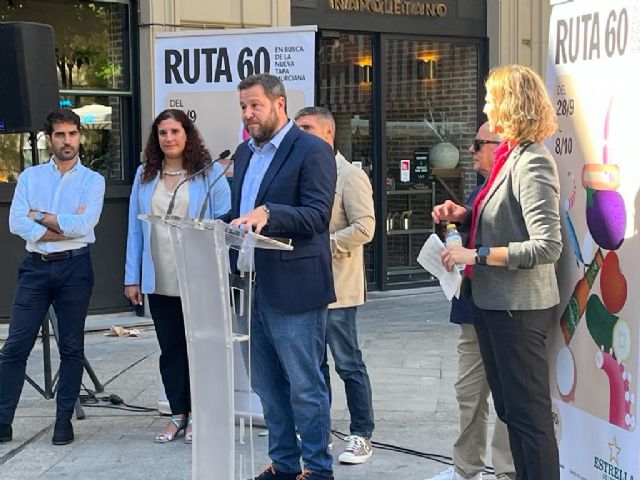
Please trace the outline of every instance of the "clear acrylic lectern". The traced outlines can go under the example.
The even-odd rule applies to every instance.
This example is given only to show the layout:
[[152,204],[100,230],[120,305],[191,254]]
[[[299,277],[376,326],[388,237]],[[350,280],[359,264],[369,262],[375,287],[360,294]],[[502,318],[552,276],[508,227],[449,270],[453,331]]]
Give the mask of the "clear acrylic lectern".
[[[236,373],[250,379],[250,352],[251,282],[253,275],[253,254],[255,248],[289,250],[293,247],[283,242],[237,229],[219,220],[193,220],[140,214],[140,219],[169,228],[172,247],[177,260],[177,271],[185,324],[189,361],[193,424],[192,479],[241,480],[254,477],[252,420],[251,407],[246,400],[250,394],[250,386],[241,388],[244,398],[241,412],[236,412],[234,398],[234,357],[239,355],[233,352],[240,349],[248,370]],[[230,267],[229,249],[237,250],[242,272],[236,276]],[[248,448],[245,448],[245,416],[248,416]],[[240,427],[236,430],[235,423],[236,413],[240,414]]]

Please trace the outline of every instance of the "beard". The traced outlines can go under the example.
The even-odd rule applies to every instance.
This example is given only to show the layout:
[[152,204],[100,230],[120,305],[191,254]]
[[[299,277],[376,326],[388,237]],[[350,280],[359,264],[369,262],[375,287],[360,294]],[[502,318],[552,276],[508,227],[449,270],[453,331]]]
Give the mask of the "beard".
[[251,136],[258,145],[260,145],[264,143],[272,137],[276,131],[279,121],[275,108],[272,107],[268,117],[262,123],[254,123],[247,125],[245,123],[245,127]]
[[78,154],[78,149],[70,146],[69,147],[65,147],[57,149],[53,148],[53,153],[56,158],[61,161],[68,161],[72,160],[76,158]]

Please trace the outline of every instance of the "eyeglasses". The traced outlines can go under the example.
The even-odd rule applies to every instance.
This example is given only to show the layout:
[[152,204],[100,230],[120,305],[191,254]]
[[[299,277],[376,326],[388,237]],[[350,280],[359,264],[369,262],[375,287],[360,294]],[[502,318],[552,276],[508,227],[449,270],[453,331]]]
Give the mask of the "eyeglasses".
[[473,145],[473,149],[475,153],[479,152],[483,145],[488,144],[498,144],[502,143],[499,141],[485,140],[479,139],[474,139]]

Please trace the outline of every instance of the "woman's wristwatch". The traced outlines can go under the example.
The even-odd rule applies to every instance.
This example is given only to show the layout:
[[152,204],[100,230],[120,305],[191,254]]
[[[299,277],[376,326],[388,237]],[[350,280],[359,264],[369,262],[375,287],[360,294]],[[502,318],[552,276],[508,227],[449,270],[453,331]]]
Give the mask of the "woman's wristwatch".
[[479,265],[486,266],[487,264],[487,260],[490,254],[490,248],[488,247],[479,247],[476,251],[476,264]]

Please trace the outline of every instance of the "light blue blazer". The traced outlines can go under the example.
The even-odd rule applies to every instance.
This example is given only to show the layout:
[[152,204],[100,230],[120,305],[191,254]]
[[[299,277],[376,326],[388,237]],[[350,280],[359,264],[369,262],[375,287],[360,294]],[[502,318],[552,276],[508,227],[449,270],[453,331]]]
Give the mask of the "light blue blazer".
[[[151,199],[159,178],[159,174],[151,181],[143,184],[140,182],[143,169],[142,164],[137,170],[130,197],[125,272],[125,285],[140,285],[143,294],[155,293],[155,273],[151,251],[150,237],[151,233],[151,224],[138,219],[138,214],[151,214]],[[199,175],[180,188],[189,188],[189,199],[188,214],[189,218],[197,217],[208,188],[222,172],[222,167],[216,163],[206,176]],[[209,219],[216,218],[230,211],[230,188],[225,178],[220,178],[212,190],[204,218]]]

